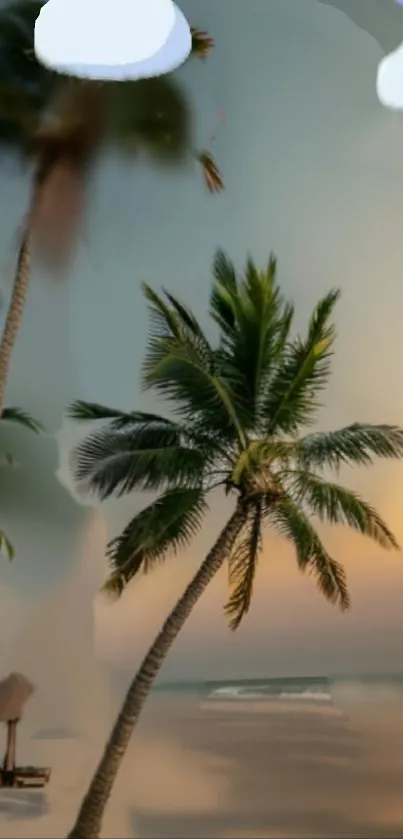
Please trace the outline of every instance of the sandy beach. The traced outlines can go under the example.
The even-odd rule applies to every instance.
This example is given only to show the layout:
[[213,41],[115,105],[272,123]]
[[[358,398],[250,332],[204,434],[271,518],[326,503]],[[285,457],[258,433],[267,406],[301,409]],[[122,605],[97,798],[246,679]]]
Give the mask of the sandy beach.
[[[142,728],[141,751],[153,740],[155,751],[146,764],[147,773],[137,780],[136,803],[134,818],[137,835],[149,839],[160,837],[200,837],[262,837],[284,839],[296,837],[363,837],[374,839],[403,839],[403,708],[387,705],[363,709],[356,704],[346,711],[332,706],[314,706],[309,703],[277,703],[207,702],[203,704],[158,700],[149,706]],[[158,757],[157,740],[170,736],[173,760],[169,760],[168,740],[164,757]],[[199,775],[197,785],[193,781],[196,768]],[[153,791],[150,797],[150,775]]]
[[[104,835],[148,839],[275,839],[297,839],[301,837],[351,837],[364,839],[403,839],[403,709],[395,705],[338,708],[330,704],[211,701],[157,697],[150,701],[124,764],[105,822]],[[87,743],[43,740],[37,755],[53,763],[54,773],[48,793],[3,793],[0,797],[1,837],[64,837],[94,757],[89,756]]]

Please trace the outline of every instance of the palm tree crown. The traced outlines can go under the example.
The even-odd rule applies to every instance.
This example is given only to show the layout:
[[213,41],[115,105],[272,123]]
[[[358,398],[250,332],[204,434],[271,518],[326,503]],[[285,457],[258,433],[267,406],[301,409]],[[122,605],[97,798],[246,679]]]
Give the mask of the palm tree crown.
[[142,374],[142,385],[168,400],[172,409],[170,417],[139,412],[127,413],[90,403],[76,402],[69,411],[72,418],[106,421],[101,428],[91,432],[75,449],[72,462],[76,479],[102,499],[139,490],[154,490],[158,497],[134,518],[108,548],[112,571],[105,588],[118,594],[140,570],[148,571],[170,553],[186,546],[199,529],[208,508],[208,493],[219,486],[237,497],[245,512],[245,522],[228,557],[230,589],[226,610],[232,629],[237,627],[250,606],[254,577],[265,525],[273,529],[293,543],[299,569],[313,573],[324,596],[344,610],[350,605],[344,567],[330,556],[313,524],[314,520],[347,525],[377,542],[382,548],[397,548],[396,540],[376,510],[355,493],[324,477],[330,469],[336,473],[343,464],[370,465],[374,457],[397,458],[403,455],[403,430],[395,426],[355,423],[335,431],[311,432],[306,428],[314,422],[323,391],[329,379],[335,336],[332,314],[340,293],[334,290],[321,299],[311,315],[305,337],[292,335],[294,309],[281,295],[276,279],[276,260],[272,255],[265,269],[260,271],[250,259],[240,277],[228,257],[220,250],[215,256],[209,315],[219,336],[213,344],[192,311],[170,293],[158,294],[145,284],[144,290],[150,308],[151,328]]
[[[22,0],[5,6],[0,13],[0,145],[32,154],[42,163],[48,154],[71,157],[71,163],[86,164],[89,151],[94,152],[100,139],[108,139],[129,152],[144,148],[155,158],[168,162],[183,162],[192,151],[204,167],[214,166],[214,160],[208,152],[194,152],[192,132],[192,108],[182,87],[170,76],[166,76],[132,82],[116,83],[81,82],[52,72],[38,62],[34,52],[34,25],[44,0]],[[204,60],[214,46],[214,41],[206,31],[192,28],[192,56]],[[223,186],[218,170],[213,191]],[[91,137],[89,130],[92,121]],[[207,170],[206,181],[209,185]]]
[[[201,167],[208,190],[214,194],[224,188],[221,176],[210,151],[195,150],[192,133],[192,109],[183,90],[172,77],[162,77],[131,83],[99,83],[74,79],[49,71],[36,60],[34,49],[34,26],[44,0],[24,0],[4,6],[0,11],[0,150],[17,152],[23,159],[33,161],[34,169],[30,203],[20,231],[17,262],[12,293],[0,342],[0,418],[3,411],[5,392],[13,350],[23,315],[31,274],[32,253],[53,271],[68,264],[75,245],[85,203],[85,186],[101,145],[112,143],[133,158],[140,151],[146,151],[152,159],[171,166],[185,164],[192,155]],[[205,60],[214,42],[207,33],[199,29],[192,29],[192,55]]]
[[[85,182],[102,142],[111,143],[132,156],[144,149],[155,160],[171,165],[183,164],[192,154],[202,167],[206,185],[211,192],[220,191],[224,186],[211,152],[194,149],[192,109],[184,90],[172,77],[165,76],[131,83],[102,83],[75,80],[50,71],[37,61],[34,50],[34,25],[44,0],[22,0],[5,6],[0,13],[0,146],[20,153],[24,159],[33,159],[36,164],[31,205],[25,227],[34,236],[37,253],[53,268],[66,262],[75,239],[82,211]],[[214,45],[213,39],[205,31],[193,28],[192,33],[192,55],[204,60]]]

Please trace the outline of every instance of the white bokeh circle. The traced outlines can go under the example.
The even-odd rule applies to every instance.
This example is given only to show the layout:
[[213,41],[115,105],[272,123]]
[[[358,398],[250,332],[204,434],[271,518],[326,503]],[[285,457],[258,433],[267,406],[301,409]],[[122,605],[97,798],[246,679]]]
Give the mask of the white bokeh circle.
[[35,50],[38,61],[52,70],[81,78],[118,81],[133,80],[166,74],[182,64],[190,54],[192,41],[189,24],[181,11],[172,0],[111,0],[111,5],[94,0],[48,0],[40,12],[35,25]]
[[394,110],[403,110],[403,43],[394,51],[384,57],[381,61],[378,67],[376,85],[376,90],[379,101],[385,107]]

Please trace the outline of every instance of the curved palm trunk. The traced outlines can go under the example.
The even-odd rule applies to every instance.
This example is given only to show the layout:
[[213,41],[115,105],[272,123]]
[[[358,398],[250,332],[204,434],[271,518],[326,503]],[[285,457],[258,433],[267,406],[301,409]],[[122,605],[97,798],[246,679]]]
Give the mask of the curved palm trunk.
[[18,254],[17,265],[12,292],[0,344],[0,420],[3,414],[5,393],[12,353],[22,319],[26,301],[30,277],[31,260],[30,249],[30,226],[28,222],[21,241]]
[[221,567],[246,521],[247,513],[246,506],[239,501],[235,511],[225,526],[212,549],[164,624],[144,659],[128,691],[121,710],[105,748],[103,755],[83,801],[74,826],[68,835],[68,839],[98,839],[101,831],[103,814],[121,763],[125,754],[134,728],[140,715],[142,708],[159,671],[174,641],[209,583]]

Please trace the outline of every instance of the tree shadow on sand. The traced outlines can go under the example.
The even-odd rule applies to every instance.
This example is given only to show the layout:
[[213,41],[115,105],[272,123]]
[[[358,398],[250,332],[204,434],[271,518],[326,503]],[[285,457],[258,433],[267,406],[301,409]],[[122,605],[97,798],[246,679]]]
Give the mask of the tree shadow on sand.
[[35,791],[14,790],[0,790],[0,815],[3,820],[23,820],[29,822],[47,815],[49,811],[48,802],[46,793]]

